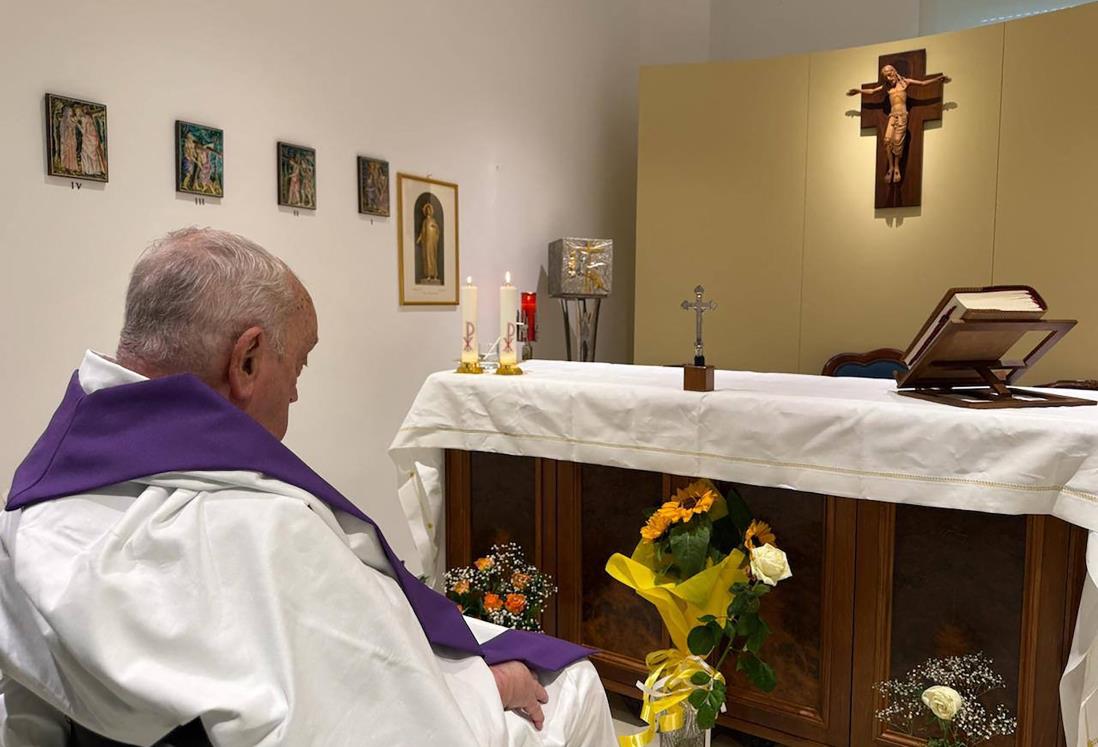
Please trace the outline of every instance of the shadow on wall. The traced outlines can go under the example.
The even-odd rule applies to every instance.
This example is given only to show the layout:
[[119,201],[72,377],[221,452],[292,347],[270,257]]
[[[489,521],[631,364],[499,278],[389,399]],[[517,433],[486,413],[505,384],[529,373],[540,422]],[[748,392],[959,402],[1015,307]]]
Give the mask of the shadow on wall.
[[889,208],[875,209],[874,214],[876,219],[883,219],[888,227],[893,228],[898,228],[902,226],[906,218],[916,218],[921,216],[921,206],[913,206],[915,207],[897,208]]
[[537,341],[534,346],[534,357],[541,359],[562,360],[566,359],[564,339],[564,324],[559,299],[553,298],[549,295],[547,268],[543,264],[539,269],[539,273],[536,291],[537,295]]

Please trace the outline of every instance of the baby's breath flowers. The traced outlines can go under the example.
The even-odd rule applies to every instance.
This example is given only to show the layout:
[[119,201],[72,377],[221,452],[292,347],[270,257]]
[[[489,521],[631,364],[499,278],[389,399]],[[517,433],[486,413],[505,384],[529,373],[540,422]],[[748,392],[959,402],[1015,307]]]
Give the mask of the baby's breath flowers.
[[929,737],[928,744],[940,747],[971,747],[994,737],[1012,735],[1017,728],[1017,721],[1004,704],[987,704],[987,694],[1005,686],[1004,678],[992,668],[992,660],[980,652],[962,656],[928,659],[902,677],[878,683],[874,687],[881,695],[886,705],[875,713],[879,720],[906,734]]
[[551,578],[526,561],[521,548],[515,542],[492,546],[488,554],[474,561],[473,566],[453,569],[445,573],[445,590],[448,597],[455,602],[464,614],[511,628],[536,631],[541,631],[541,613],[550,597],[557,591]]

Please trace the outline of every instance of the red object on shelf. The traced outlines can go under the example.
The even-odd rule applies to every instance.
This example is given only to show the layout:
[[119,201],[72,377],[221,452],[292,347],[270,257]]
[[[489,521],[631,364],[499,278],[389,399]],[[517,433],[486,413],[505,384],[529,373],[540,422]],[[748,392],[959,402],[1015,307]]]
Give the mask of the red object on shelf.
[[532,292],[521,292],[521,310],[523,321],[527,326],[526,331],[526,338],[528,342],[536,342],[536,314],[537,300],[536,293]]

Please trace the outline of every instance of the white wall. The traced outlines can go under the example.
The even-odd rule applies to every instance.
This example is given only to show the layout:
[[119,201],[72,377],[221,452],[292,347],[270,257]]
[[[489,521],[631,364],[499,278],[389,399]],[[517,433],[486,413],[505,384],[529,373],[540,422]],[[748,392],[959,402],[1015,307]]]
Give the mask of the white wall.
[[[396,171],[431,175],[460,184],[462,274],[472,274],[482,287],[481,324],[493,324],[498,310],[492,289],[509,268],[523,289],[537,284],[548,241],[562,235],[606,236],[616,239],[615,287],[599,332],[602,359],[631,359],[637,70],[639,65],[703,60],[708,52],[709,0],[640,3],[630,0],[335,1],[310,3],[252,0],[178,2],[65,1],[11,5],[0,28],[0,143],[5,144],[0,192],[0,341],[7,360],[0,377],[0,489],[46,422],[85,346],[113,352],[128,270],[143,245],[169,229],[190,224],[211,225],[247,234],[287,260],[307,283],[319,309],[321,342],[301,382],[301,401],[294,406],[288,444],[381,522],[403,555],[412,558],[410,540],[395,500],[395,479],[385,450],[424,377],[456,359],[457,312],[398,305],[395,219],[372,219],[356,214],[355,155],[386,156]],[[108,104],[111,183],[72,190],[68,181],[44,176],[42,96],[48,90]],[[227,197],[202,207],[173,191],[172,123],[177,117],[225,129]],[[275,205],[275,143],[279,138],[318,149],[318,212],[297,217]],[[561,357],[559,310],[542,298],[548,342],[538,346],[541,357]]]
[[1092,0],[965,0],[961,3],[957,0],[921,0],[920,15],[920,34],[925,35],[1011,20],[1079,5]]
[[749,59],[842,48],[917,36],[919,31],[920,0],[712,0],[710,48],[712,60]]
[[711,0],[710,60],[753,59],[866,45],[967,28],[1069,7],[1095,0]]

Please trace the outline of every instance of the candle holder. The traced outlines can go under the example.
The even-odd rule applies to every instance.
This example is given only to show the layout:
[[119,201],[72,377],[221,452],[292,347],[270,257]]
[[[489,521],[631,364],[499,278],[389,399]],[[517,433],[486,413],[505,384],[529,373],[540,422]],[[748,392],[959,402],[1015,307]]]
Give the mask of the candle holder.
[[499,365],[495,373],[498,375],[521,375],[525,373],[517,364],[499,364]]
[[479,362],[466,361],[461,363],[456,370],[456,373],[463,374],[481,374],[485,372]]
[[521,360],[525,361],[534,357],[533,344],[537,338],[536,292],[523,292],[521,295],[520,320],[518,333],[519,341],[523,343],[521,353]]

